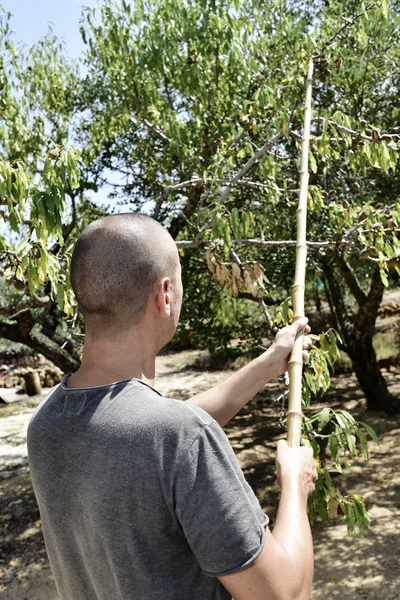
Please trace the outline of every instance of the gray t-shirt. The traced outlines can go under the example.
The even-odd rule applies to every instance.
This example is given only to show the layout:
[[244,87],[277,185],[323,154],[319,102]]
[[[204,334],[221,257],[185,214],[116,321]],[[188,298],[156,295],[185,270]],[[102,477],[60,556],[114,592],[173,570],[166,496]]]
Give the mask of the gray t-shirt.
[[32,480],[41,515],[46,547],[60,597],[64,600],[224,600],[231,597],[216,577],[236,572],[249,564],[262,552],[268,519],[243,475],[227,437],[215,420],[202,409],[181,401],[166,398],[138,379],[123,381],[111,385],[88,388],[67,388],[66,376],[44,401],[33,416],[28,431],[28,452]]

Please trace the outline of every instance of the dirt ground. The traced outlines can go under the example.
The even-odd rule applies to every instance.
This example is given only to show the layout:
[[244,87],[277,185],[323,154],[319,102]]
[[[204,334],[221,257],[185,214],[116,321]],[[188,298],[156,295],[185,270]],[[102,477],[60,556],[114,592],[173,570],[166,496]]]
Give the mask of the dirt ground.
[[[341,492],[361,494],[365,499],[372,522],[372,530],[364,539],[348,537],[344,523],[339,519],[327,525],[316,523],[313,533],[315,544],[315,574],[312,600],[326,600],[339,598],[343,600],[400,600],[400,476],[399,472],[400,416],[389,418],[384,415],[366,411],[365,403],[354,376],[344,375],[334,379],[332,389],[324,399],[324,403],[345,408],[358,418],[374,426],[381,439],[380,445],[370,443],[371,457],[369,464],[360,459],[353,461],[352,471],[340,477]],[[40,524],[40,518],[30,483],[26,457],[25,435],[27,422],[39,399],[22,396],[19,401],[0,407],[0,424],[4,446],[3,461],[0,471],[0,598],[7,600],[57,600],[57,594],[46,556]],[[283,433],[279,423],[279,404],[275,401],[281,392],[281,383],[272,381],[229,425],[226,431],[246,476],[273,523],[278,499],[274,478],[275,443]],[[186,352],[162,356],[158,359],[156,388],[168,397],[184,399],[215,384],[228,376],[229,371],[205,372],[189,366],[199,353]],[[400,372],[385,372],[392,393],[400,397]]]

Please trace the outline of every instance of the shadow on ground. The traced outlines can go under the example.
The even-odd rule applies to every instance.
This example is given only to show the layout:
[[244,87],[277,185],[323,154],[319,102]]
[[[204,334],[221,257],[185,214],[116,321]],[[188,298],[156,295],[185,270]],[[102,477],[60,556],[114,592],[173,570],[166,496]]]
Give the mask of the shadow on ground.
[[[360,419],[372,425],[381,436],[381,445],[371,444],[371,460],[366,465],[361,459],[354,461],[352,471],[343,475],[339,483],[343,493],[357,493],[365,497],[372,523],[372,531],[363,539],[347,536],[345,525],[338,519],[327,526],[317,522],[314,530],[316,565],[312,600],[340,599],[345,600],[398,600],[400,596],[400,480],[398,471],[400,436],[400,419],[365,411],[365,403],[354,376],[345,375],[334,379],[332,391],[323,400],[330,405],[345,407]],[[54,584],[48,565],[40,525],[40,518],[30,482],[26,463],[12,468],[0,482],[0,596],[5,600],[58,600]],[[285,434],[279,422],[280,405],[275,401],[282,391],[279,383],[271,383],[228,425],[226,432],[247,478],[272,522],[275,517],[278,499],[274,468],[276,440]],[[182,399],[208,388],[227,377],[227,372],[200,373],[186,368],[184,355],[178,360],[168,356],[160,357],[158,388],[166,396]],[[387,373],[393,393],[400,395],[400,373]],[[33,408],[33,404],[23,400],[8,410],[10,416]]]

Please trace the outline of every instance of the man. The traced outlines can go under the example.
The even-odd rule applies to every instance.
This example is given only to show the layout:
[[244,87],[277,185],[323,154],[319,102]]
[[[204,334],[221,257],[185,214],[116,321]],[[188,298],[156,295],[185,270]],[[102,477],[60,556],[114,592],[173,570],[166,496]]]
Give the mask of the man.
[[107,216],[90,224],[82,233],[74,250],[71,266],[71,282],[85,320],[86,333],[81,367],[50,393],[31,420],[28,433],[28,450],[32,481],[40,509],[47,550],[60,597],[64,600],[212,600],[232,598],[239,600],[303,600],[310,596],[313,565],[312,541],[306,510],[307,496],[313,488],[317,471],[309,448],[292,449],[283,441],[279,442],[277,458],[278,481],[282,492],[274,533],[269,531],[267,518],[246,481],[222,428],[269,380],[287,370],[287,359],[297,331],[306,326],[306,319],[282,330],[267,352],[216,387],[185,402],[163,398],[154,388],[156,354],[172,337],[177,326],[183,294],[179,259],[175,243],[161,225],[147,216],[133,214]]

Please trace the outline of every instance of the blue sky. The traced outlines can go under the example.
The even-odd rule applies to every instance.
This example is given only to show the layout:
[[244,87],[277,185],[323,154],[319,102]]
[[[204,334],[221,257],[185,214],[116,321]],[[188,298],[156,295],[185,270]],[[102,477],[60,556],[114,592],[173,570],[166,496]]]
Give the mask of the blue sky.
[[16,39],[30,45],[36,43],[47,31],[49,22],[53,23],[54,33],[65,40],[68,53],[71,58],[76,58],[83,52],[83,44],[80,37],[79,28],[79,22],[82,6],[94,7],[99,3],[95,0],[2,0],[1,4],[7,12],[11,12],[13,16],[11,23],[16,35]]
[[[75,59],[82,55],[84,47],[79,30],[79,22],[83,6],[92,8],[99,4],[99,0],[0,0],[4,10],[12,14],[11,26],[15,33],[15,40],[31,46],[37,42],[48,30],[49,23],[52,23],[53,33],[58,37],[64,39],[69,57]],[[103,204],[114,205],[107,198],[110,188],[105,186],[96,193],[87,192],[85,195],[98,203]],[[115,175],[109,178],[118,183],[121,179]]]

